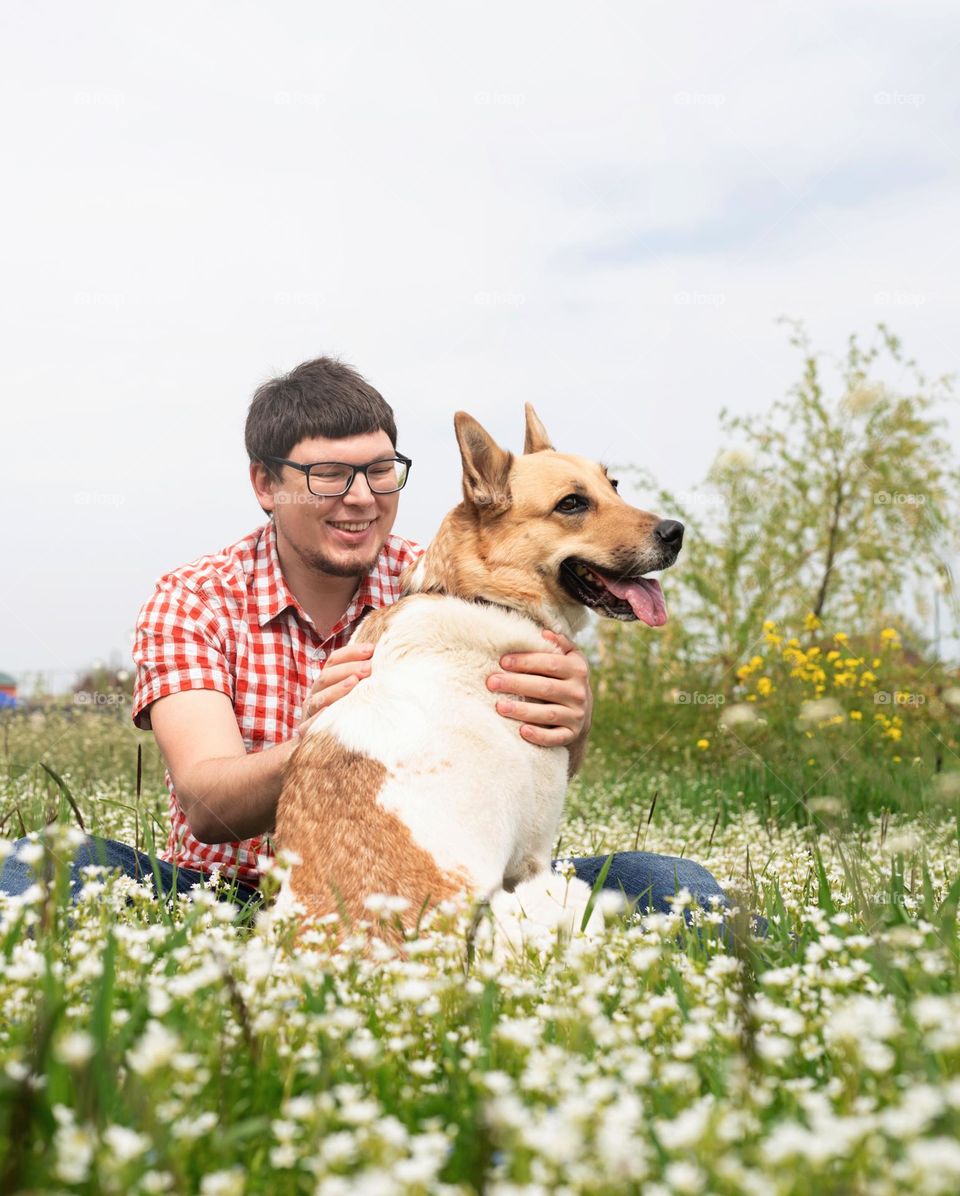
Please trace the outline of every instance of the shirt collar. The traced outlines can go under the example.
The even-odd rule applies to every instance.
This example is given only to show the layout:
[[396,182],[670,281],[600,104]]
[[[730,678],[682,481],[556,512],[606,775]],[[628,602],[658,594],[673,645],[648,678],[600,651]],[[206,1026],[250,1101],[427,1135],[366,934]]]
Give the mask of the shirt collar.
[[[263,627],[288,608],[292,608],[297,616],[308,626],[313,627],[313,622],[290,590],[282,573],[277,548],[275,523],[271,519],[264,527],[257,543],[252,570],[247,580],[255,603],[258,626]],[[376,609],[396,600],[397,583],[385,585],[386,580],[393,581],[386,566],[386,545],[371,570],[362,580],[347,609],[330,634],[335,635],[357,620],[368,609]]]

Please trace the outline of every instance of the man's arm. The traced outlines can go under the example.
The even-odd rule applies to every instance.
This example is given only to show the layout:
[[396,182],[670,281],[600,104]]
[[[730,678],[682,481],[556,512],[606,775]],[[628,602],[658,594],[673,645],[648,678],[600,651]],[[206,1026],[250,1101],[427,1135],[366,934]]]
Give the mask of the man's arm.
[[204,843],[230,842],[257,837],[273,830],[285,765],[295,747],[296,739],[263,750],[247,754],[230,698],[215,690],[186,690],[159,699],[150,706],[151,725],[161,752],[171,774],[180,803],[195,838]]
[[[157,700],[150,706],[150,721],[159,747],[173,779],[177,796],[194,837],[205,843],[231,842],[260,836],[273,831],[285,767],[296,745],[296,738],[257,752],[247,753],[230,698],[216,690],[185,690]],[[351,644],[332,652],[303,705],[299,732],[303,732],[323,708],[346,694],[361,678],[369,675],[373,644]]]

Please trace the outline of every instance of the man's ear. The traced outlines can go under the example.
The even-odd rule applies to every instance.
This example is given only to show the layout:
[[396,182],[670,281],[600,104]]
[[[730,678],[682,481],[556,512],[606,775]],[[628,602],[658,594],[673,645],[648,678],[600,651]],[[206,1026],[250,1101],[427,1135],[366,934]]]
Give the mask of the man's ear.
[[525,403],[526,426],[525,433],[524,454],[553,449],[550,437],[531,404]]
[[265,513],[272,514],[276,504],[274,490],[275,482],[265,465],[257,461],[251,461],[249,468],[250,479],[256,496],[257,501]]
[[454,418],[455,429],[463,465],[463,489],[465,500],[470,504],[488,511],[497,512],[504,510],[510,505],[509,474],[513,459],[512,454],[500,448],[492,438],[476,420],[465,412],[457,412]]

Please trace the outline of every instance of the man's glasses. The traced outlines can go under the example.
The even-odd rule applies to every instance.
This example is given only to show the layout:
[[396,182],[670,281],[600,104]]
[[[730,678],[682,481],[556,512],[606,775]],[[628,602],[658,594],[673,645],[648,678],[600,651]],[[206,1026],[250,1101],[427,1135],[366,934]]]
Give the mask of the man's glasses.
[[365,465],[355,465],[338,462],[325,462],[302,464],[291,460],[268,456],[260,458],[264,463],[289,466],[305,474],[309,491],[315,496],[327,498],[341,496],[349,491],[358,472],[363,474],[371,491],[377,494],[388,494],[401,490],[406,483],[412,463],[410,458],[398,454],[394,457],[381,459]]

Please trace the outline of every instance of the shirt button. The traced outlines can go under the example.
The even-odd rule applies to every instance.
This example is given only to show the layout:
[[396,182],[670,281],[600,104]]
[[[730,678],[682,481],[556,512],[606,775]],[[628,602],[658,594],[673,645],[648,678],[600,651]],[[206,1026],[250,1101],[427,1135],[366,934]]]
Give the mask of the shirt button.
[[313,659],[321,662],[325,661],[327,653],[321,648],[319,648],[314,651],[313,655]]

